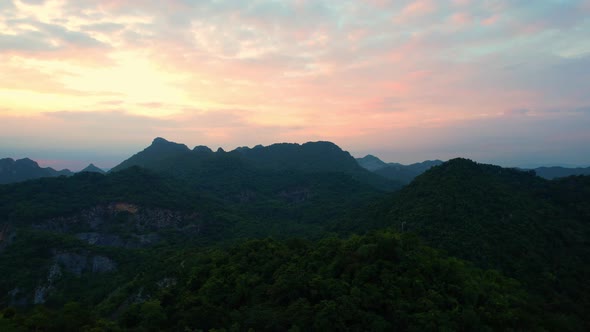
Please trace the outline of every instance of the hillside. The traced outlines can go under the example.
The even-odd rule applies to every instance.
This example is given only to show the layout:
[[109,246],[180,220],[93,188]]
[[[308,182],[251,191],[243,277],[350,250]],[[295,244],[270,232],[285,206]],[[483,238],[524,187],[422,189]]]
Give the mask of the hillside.
[[[379,232],[364,236],[355,236],[345,240],[330,238],[314,243],[300,240],[280,241],[267,239],[249,241],[226,249],[188,250],[113,251],[103,247],[83,246],[71,240],[32,233],[23,235],[12,248],[39,255],[35,262],[16,259],[24,254],[0,254],[0,267],[3,276],[21,277],[21,287],[25,287],[24,280],[31,279],[21,271],[27,271],[41,280],[34,298],[47,297],[46,307],[38,306],[29,314],[6,309],[0,323],[5,330],[79,331],[93,326],[96,330],[169,331],[227,329],[334,331],[349,329],[358,330],[401,330],[434,331],[439,329],[462,330],[534,329],[538,324],[528,296],[516,282],[493,271],[484,271],[425,246],[413,238],[389,232]],[[22,295],[19,290],[10,292],[16,300]],[[61,304],[64,298],[76,298],[80,300]]]
[[576,316],[570,318],[579,325],[590,308],[590,286],[586,280],[590,264],[590,226],[589,199],[590,181],[585,177],[568,178],[561,181],[548,181],[536,176],[533,171],[527,172],[490,165],[479,164],[465,159],[453,159],[418,176],[412,183],[381,203],[373,206],[373,212],[363,227],[379,228],[388,226],[400,231],[416,233],[434,247],[444,249],[451,255],[475,262],[480,267],[497,269],[520,280],[529,289],[543,297],[548,296],[551,310]]

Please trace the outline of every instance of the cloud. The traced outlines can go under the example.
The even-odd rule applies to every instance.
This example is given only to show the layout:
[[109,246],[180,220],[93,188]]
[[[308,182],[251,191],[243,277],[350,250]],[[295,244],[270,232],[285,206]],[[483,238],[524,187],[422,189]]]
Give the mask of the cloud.
[[45,3],[47,1],[45,0],[21,0],[21,2],[31,5],[41,5]]
[[403,9],[401,14],[404,16],[421,16],[432,12],[437,8],[434,2],[430,0],[415,0],[410,3]]
[[[434,131],[447,134],[442,128],[493,118],[514,121],[522,126],[550,109],[569,110],[582,109],[590,104],[586,86],[590,85],[587,1],[468,1],[464,0],[266,1],[253,2],[177,0],[103,1],[80,0],[76,1],[3,1],[0,5],[0,74],[4,78],[0,84],[0,121],[10,114],[30,115],[43,120],[27,133],[61,136],[71,131],[82,141],[100,142],[101,132],[120,140],[149,141],[152,136],[169,136],[183,142],[240,145],[292,140],[333,139],[356,148],[385,141],[380,135],[401,142],[411,141],[420,148],[441,147],[429,141],[412,140],[413,134]],[[71,113],[47,113],[66,109],[78,111]],[[499,121],[488,123],[498,131]]]

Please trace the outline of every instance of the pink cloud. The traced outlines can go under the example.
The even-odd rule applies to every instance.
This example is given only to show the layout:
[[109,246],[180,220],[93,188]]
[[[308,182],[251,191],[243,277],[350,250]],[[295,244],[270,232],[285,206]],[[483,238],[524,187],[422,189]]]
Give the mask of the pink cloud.
[[409,4],[403,9],[401,13],[402,17],[410,17],[421,16],[432,12],[437,8],[434,2],[430,0],[415,0]]
[[392,0],[363,0],[373,6],[380,8],[385,8],[389,6],[392,2]]
[[472,21],[472,17],[468,13],[460,12],[462,13],[457,13],[453,14],[450,18],[450,20],[453,24],[461,26],[469,23]]
[[452,3],[457,6],[466,6],[471,4],[471,0],[452,0]]
[[493,15],[481,20],[481,24],[486,26],[490,26],[496,24],[499,20],[500,16],[498,15]]

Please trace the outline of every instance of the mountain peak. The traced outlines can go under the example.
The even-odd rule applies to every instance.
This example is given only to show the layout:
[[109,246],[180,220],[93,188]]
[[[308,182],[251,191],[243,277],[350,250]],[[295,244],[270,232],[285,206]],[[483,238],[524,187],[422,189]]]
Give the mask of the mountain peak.
[[193,148],[193,151],[196,152],[212,153],[213,152],[209,147],[202,145],[198,145]]
[[31,167],[39,167],[38,163],[28,158],[22,158],[24,159],[19,159],[15,161],[18,164]]
[[161,137],[156,137],[152,142],[152,143],[148,149],[154,149],[154,148],[159,150],[164,149],[168,151],[190,151],[190,149],[184,144],[169,141]]
[[375,171],[379,169],[383,168],[387,166],[387,164],[380,159],[375,156],[369,154],[362,158],[360,158],[356,159],[360,166],[370,171]]
[[104,170],[101,169],[96,166],[92,163],[90,163],[87,167],[80,171],[81,172],[91,172],[104,174],[105,173]]
[[136,166],[145,167],[149,164],[157,161],[191,152],[190,150],[186,145],[169,141],[161,137],[158,137],[153,140],[151,145],[146,148],[142,151],[134,155],[115,167],[111,169],[111,172],[116,172],[129,167]]
[[442,164],[441,163],[441,167],[446,168],[444,169],[465,170],[469,169],[474,170],[480,168],[480,164],[470,159],[458,157],[459,158],[454,158],[447,161]]
[[161,137],[157,137],[153,139],[152,144],[153,145],[155,144],[170,143],[169,141]]

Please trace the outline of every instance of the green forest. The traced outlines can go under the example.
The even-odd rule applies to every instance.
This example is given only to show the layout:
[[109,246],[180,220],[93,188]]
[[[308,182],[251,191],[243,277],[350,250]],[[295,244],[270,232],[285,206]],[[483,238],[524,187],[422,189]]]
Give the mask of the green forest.
[[575,176],[546,181],[532,172],[481,164],[465,159],[454,159],[429,169],[404,187],[358,167],[354,159],[331,144],[307,146],[278,145],[269,150],[234,152],[193,151],[159,141],[108,174],[86,173],[0,185],[0,331],[480,331],[590,331],[590,242],[590,176]]

